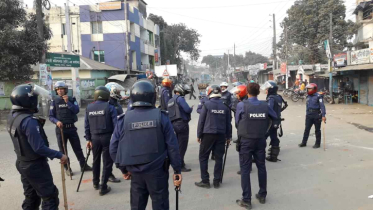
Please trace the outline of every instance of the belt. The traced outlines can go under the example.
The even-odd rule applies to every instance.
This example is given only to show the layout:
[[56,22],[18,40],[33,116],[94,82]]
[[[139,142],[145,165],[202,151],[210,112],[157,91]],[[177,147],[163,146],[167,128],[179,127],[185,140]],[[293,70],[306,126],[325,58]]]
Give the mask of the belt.
[[72,128],[76,126],[73,124],[63,124],[63,127],[66,128]]
[[308,112],[316,113],[320,113],[322,111],[319,109],[309,109]]

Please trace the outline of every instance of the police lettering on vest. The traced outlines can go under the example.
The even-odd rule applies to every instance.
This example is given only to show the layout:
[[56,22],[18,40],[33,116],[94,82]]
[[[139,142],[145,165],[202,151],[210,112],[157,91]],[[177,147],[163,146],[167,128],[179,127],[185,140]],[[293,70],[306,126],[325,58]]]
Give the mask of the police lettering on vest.
[[224,114],[224,110],[211,110],[211,113],[218,114]]
[[206,101],[203,106],[207,109],[207,113],[205,123],[203,127],[203,133],[218,134],[226,134],[227,130],[226,129],[226,125],[225,123],[227,119],[227,113],[230,113],[229,112],[228,108],[224,105],[222,100],[215,100],[211,99],[213,100]]
[[[65,124],[72,124],[76,122],[78,120],[77,115],[72,112],[68,107],[68,105],[63,98],[58,96],[54,98],[54,102],[56,107],[56,118],[60,121]],[[68,100],[72,103],[74,103],[74,99],[71,97],[70,96]]]
[[269,125],[268,108],[268,106],[266,102],[261,101],[259,105],[256,106],[252,104],[247,100],[245,100],[244,102],[243,100],[244,106],[244,113],[241,120],[240,121],[238,127],[238,136],[241,137],[248,139],[260,139],[264,138]]
[[111,133],[114,131],[114,127],[110,114],[110,105],[107,101],[106,103],[95,103],[89,104],[87,108],[88,118],[91,133],[96,135],[100,134],[104,134]]
[[265,119],[266,117],[266,113],[250,113],[249,117],[251,118],[258,119]]
[[153,161],[163,155],[166,149],[166,145],[164,139],[161,123],[161,110],[154,108],[148,109],[141,112],[137,112],[134,110],[127,111],[124,121],[124,134],[121,138],[119,142],[117,157],[115,162],[122,166],[145,164]]
[[103,110],[99,111],[95,111],[89,112],[89,115],[105,115],[105,111]]

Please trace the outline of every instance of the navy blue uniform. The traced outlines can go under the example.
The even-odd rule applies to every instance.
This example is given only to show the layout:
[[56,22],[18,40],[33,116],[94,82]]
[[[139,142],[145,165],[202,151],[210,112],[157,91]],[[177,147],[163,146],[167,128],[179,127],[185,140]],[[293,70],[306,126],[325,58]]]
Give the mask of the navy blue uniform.
[[[58,190],[54,184],[53,179],[49,165],[46,158],[54,159],[55,158],[61,159],[63,153],[50,149],[48,146],[48,141],[44,131],[43,126],[37,119],[33,117],[31,113],[23,112],[14,112],[14,110],[8,118],[8,131],[10,134],[15,147],[15,151],[17,155],[16,167],[21,176],[21,181],[23,185],[25,199],[22,205],[22,209],[39,209],[42,199],[42,210],[57,210],[59,205]],[[9,127],[12,123],[12,128]]]
[[167,105],[169,101],[172,97],[172,93],[171,88],[167,87],[162,87],[161,90],[161,110],[167,110]]
[[176,101],[179,107],[181,117],[182,118],[171,122],[173,123],[172,124],[176,134],[178,140],[180,153],[182,161],[182,165],[185,166],[184,157],[186,153],[188,145],[189,139],[189,124],[188,124],[191,119],[191,114],[193,110],[187,103],[184,97],[175,94],[173,98],[177,98]]
[[282,101],[282,97],[278,95],[270,95],[267,99],[268,106],[273,110],[276,112],[277,118],[278,120],[273,121],[273,124],[270,129],[267,135],[266,134],[266,139],[267,139],[269,135],[271,140],[269,145],[271,145],[277,147],[279,146],[280,142],[280,141],[277,134],[278,129],[281,122],[281,115]]
[[[244,129],[242,129],[240,123],[248,123],[243,120],[247,119],[249,114],[245,112],[245,103],[249,103],[252,108],[256,109],[260,108],[266,111],[262,111],[271,118],[277,120],[277,114],[264,102],[259,101],[256,97],[247,99],[237,105],[236,119],[235,120],[238,127],[238,131],[240,140],[241,147],[239,153],[240,158],[241,178],[241,186],[243,191],[242,195],[242,199],[247,202],[251,202],[251,191],[250,174],[252,162],[252,157],[254,157],[256,165],[258,169],[258,173],[259,185],[260,189],[258,194],[263,197],[266,197],[267,193],[267,174],[265,164],[265,147],[266,149],[265,133],[267,129],[266,123],[261,123],[253,121],[247,124]],[[239,133],[247,131],[251,135],[243,135]],[[256,118],[256,115],[252,116]],[[251,129],[247,129],[248,126]]]
[[118,100],[114,98],[110,98],[109,103],[115,107],[117,111],[118,116],[124,113],[123,109],[121,105]]
[[203,106],[205,102],[209,100],[209,98],[205,96],[201,98],[196,111],[200,114]]
[[[63,128],[64,142],[67,147],[67,142],[68,139],[74,152],[80,164],[80,168],[84,167],[85,162],[85,158],[82,150],[79,136],[77,132],[77,129],[74,124],[77,120],[77,115],[80,110],[75,98],[70,96],[67,104],[62,98],[57,95],[51,103],[50,107],[49,120],[56,125],[58,121],[63,122]],[[64,152],[62,141],[62,137],[60,128],[56,126],[55,130],[59,149],[63,154]],[[66,147],[66,152],[68,151]],[[67,165],[64,166],[67,168]],[[69,162],[70,165],[70,159]]]
[[103,157],[103,165],[104,165],[102,174],[101,185],[102,189],[106,188],[109,177],[112,173],[113,162],[110,156],[109,150],[110,140],[115,127],[117,123],[117,112],[114,106],[109,104],[108,102],[100,101],[96,101],[90,104],[89,104],[86,110],[85,121],[85,136],[86,140],[92,142],[93,162],[93,184],[98,185],[100,181],[101,159],[101,154]]
[[[122,171],[122,173],[131,172],[132,176],[131,183],[131,209],[135,210],[145,210],[147,205],[149,194],[152,199],[152,209],[157,210],[169,210],[169,204],[168,179],[169,178],[168,169],[169,166],[166,160],[167,156],[176,174],[181,174],[181,161],[178,142],[169,118],[166,113],[161,112],[160,120],[158,119],[154,121],[160,121],[160,125],[147,123],[134,123],[134,128],[138,128],[140,132],[136,132],[136,129],[127,131],[125,121],[128,120],[135,121],[140,119],[125,119],[126,117],[131,118],[134,116],[138,116],[141,120],[147,116],[151,116],[147,113],[154,111],[154,108],[146,107],[139,107],[126,113],[126,116],[122,115],[118,117],[118,122],[113,134],[110,145],[110,153],[113,160],[118,164]],[[159,153],[155,159],[150,161],[143,159],[139,159],[144,164],[127,165],[126,161],[139,161],[137,160],[122,160],[123,153],[126,153],[126,148],[121,147],[121,143],[134,141],[140,139],[147,142],[147,148],[143,147],[135,152],[142,154],[137,157],[147,158],[155,152],[149,154],[149,151],[145,151],[155,144],[164,143],[162,149],[164,151]],[[132,130],[137,138],[135,139],[127,138]],[[159,137],[158,129],[161,129],[161,135],[164,139],[158,139]],[[143,130],[140,129],[145,126],[150,127]],[[146,138],[141,138],[141,136],[148,137]],[[155,131],[155,135],[151,133]],[[152,125],[158,125],[155,127]]]
[[202,108],[199,119],[197,131],[197,136],[201,141],[199,156],[201,175],[202,182],[209,183],[208,162],[209,156],[211,151],[214,151],[215,158],[214,179],[214,183],[219,183],[221,176],[223,160],[225,142],[227,139],[231,139],[232,135],[231,118],[231,112],[226,105],[225,106],[220,98],[213,98],[208,101],[206,101]]
[[228,91],[223,92],[221,93],[222,97],[221,98],[227,106],[231,107],[232,105],[232,94]]
[[322,96],[317,93],[315,93],[315,94],[307,96],[306,112],[306,116],[305,129],[303,138],[302,143],[307,143],[307,142],[312,125],[315,125],[316,143],[314,144],[319,145],[321,144],[321,132],[320,128],[321,128],[322,117],[325,117],[326,113],[326,111]]

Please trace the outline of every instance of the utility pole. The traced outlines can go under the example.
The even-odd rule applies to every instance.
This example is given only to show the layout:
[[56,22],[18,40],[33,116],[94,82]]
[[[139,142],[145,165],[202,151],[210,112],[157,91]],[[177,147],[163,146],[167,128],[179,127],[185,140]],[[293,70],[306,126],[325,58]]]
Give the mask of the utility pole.
[[66,0],[65,7],[65,15],[66,21],[65,26],[67,38],[67,52],[70,53],[72,52],[71,43],[71,34],[70,23],[69,6],[69,0]]
[[228,68],[227,66],[228,69],[226,73],[226,75],[228,78],[228,82],[230,82],[230,75],[229,77],[230,71],[230,64],[229,59],[230,55],[229,54],[229,49],[228,52]]
[[[332,62],[333,54],[332,47],[333,37],[332,35],[333,31],[332,18],[332,13],[330,13],[330,30],[329,39],[329,43],[331,58],[329,60],[329,91],[332,96],[333,90],[333,83]],[[331,103],[334,103],[334,98],[332,97],[333,102]]]
[[[163,27],[162,33],[163,31],[163,36],[164,50],[164,57],[165,61],[164,65],[167,65],[167,49],[166,38],[166,34],[164,30],[165,30]],[[192,61],[193,62],[193,59],[191,59]],[[193,63],[191,64],[193,65]]]
[[[125,14],[126,30],[126,60],[127,74],[130,74],[129,59],[129,54],[130,50],[129,45],[130,38],[129,35],[129,31],[128,26],[129,28],[128,19],[128,9],[127,0],[124,1],[125,10]],[[137,57],[136,59],[138,59]],[[135,62],[134,60],[133,62]]]
[[235,51],[235,43],[234,45],[234,55],[233,60],[234,58],[234,65],[233,63],[234,67],[234,72],[236,69],[236,64]]
[[[43,26],[44,26],[42,6],[42,0],[35,0],[36,6],[36,13],[37,23],[38,35],[43,41],[44,39],[44,30]],[[43,53],[39,60],[40,63],[44,64],[45,62],[45,53]]]
[[288,82],[288,56],[287,57],[288,53],[288,42],[287,25],[285,21],[285,27],[284,25],[285,29],[285,55],[286,71],[285,77],[286,81],[286,89],[290,88],[289,87]]
[[273,74],[274,76],[274,71],[277,67],[277,58],[276,51],[277,53],[276,46],[276,25],[275,14],[273,14],[273,54],[274,58],[273,69]]

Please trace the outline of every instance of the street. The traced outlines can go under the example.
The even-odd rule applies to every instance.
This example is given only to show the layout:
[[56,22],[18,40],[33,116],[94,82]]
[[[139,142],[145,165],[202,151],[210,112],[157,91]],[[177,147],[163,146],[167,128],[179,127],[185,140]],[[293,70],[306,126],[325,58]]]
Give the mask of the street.
[[[315,140],[313,128],[306,148],[299,148],[298,144],[301,140],[304,128],[305,102],[294,103],[287,99],[289,103],[288,109],[283,112],[283,117],[287,120],[283,121],[284,135],[281,139],[280,161],[276,163],[266,162],[268,175],[268,195],[266,204],[260,204],[255,198],[255,194],[258,190],[257,170],[254,165],[251,178],[253,198],[252,199],[253,209],[300,210],[314,209],[323,210],[369,210],[373,209],[373,200],[367,197],[373,193],[372,175],[373,171],[373,162],[372,158],[373,150],[372,134],[370,130],[365,128],[372,124],[371,120],[373,108],[365,106],[353,105],[326,105],[327,111],[327,123],[325,127],[327,150],[319,149],[312,149]],[[200,181],[200,172],[198,158],[199,145],[196,140],[196,134],[198,115],[195,111],[199,100],[189,100],[189,95],[187,102],[194,107],[190,129],[189,147],[185,159],[187,165],[193,171],[183,174],[182,192],[180,196],[179,209],[186,210],[200,209],[229,210],[243,209],[236,205],[235,200],[241,197],[240,177],[236,173],[239,169],[238,154],[233,143],[229,149],[223,184],[219,189],[205,189],[197,188],[193,183]],[[69,144],[69,152],[72,162],[71,166],[74,173],[73,180],[66,177],[67,190],[69,209],[75,210],[102,209],[130,209],[130,181],[124,181],[119,170],[114,168],[113,173],[123,181],[117,184],[109,183],[113,191],[104,196],[99,196],[98,191],[94,190],[92,184],[92,172],[86,172],[79,192],[75,192],[80,176],[79,165]],[[14,166],[16,158],[11,141],[7,132],[0,132],[0,176],[6,180],[1,183],[0,192],[1,203],[0,208],[5,210],[20,209],[23,199],[23,192],[19,174]],[[63,209],[63,201],[60,166],[57,159],[49,162],[54,178],[54,182],[59,189],[60,208]],[[45,128],[52,149],[58,149],[55,134],[55,126],[48,122]],[[77,125],[83,148],[85,144],[83,125],[83,118],[79,118]],[[175,192],[170,178],[170,209],[175,209]],[[338,108],[349,107],[350,111],[344,111],[343,118],[339,114]],[[363,127],[354,125],[353,121],[360,117]],[[209,171],[212,176],[214,161],[209,161]],[[147,209],[151,209],[151,201],[150,197]],[[236,139],[236,131],[234,130],[232,139]],[[92,155],[89,161],[90,166],[92,162]],[[262,93],[260,99],[266,98]]]

